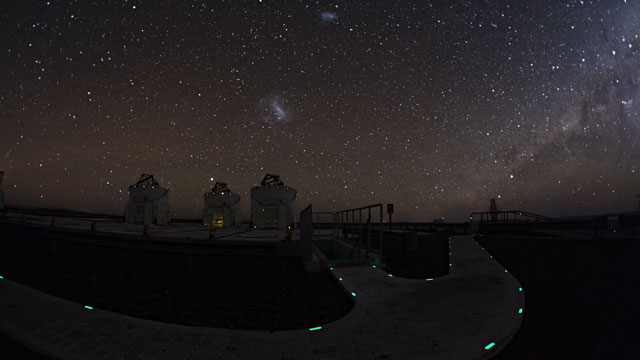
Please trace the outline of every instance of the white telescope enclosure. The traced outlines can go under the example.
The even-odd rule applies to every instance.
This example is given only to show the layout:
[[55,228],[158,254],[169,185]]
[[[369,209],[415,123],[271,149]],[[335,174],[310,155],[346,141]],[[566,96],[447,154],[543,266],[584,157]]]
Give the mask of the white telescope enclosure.
[[169,225],[171,221],[171,216],[168,196],[169,190],[160,186],[151,174],[142,174],[136,184],[129,186],[129,201],[126,206],[125,211],[125,222],[133,224],[146,224]]

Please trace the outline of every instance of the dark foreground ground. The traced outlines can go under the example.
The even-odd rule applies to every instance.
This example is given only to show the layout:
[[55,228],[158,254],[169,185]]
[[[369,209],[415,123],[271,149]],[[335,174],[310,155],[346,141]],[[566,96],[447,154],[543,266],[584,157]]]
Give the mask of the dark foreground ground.
[[1,332],[0,334],[0,359],[7,360],[53,360],[53,358],[37,353],[27,348],[19,343],[14,341]]
[[[189,262],[187,256],[88,246],[76,243],[58,242],[54,254],[48,241],[33,239],[14,240],[2,233],[0,244],[0,274],[9,279],[49,294],[98,308],[132,316],[169,323],[226,328],[276,331],[312,327],[341,318],[349,312],[353,305],[348,296],[328,273],[311,274],[304,271],[301,259],[283,258],[193,256]],[[0,350],[10,350],[19,354],[12,358],[29,358],[8,338],[0,335]]]
[[610,240],[606,241],[582,240],[540,239],[485,237],[477,239],[499,262],[519,279],[525,291],[526,309],[522,327],[513,340],[495,359],[639,359],[640,353],[640,240]]
[[75,244],[71,254],[59,244],[57,255],[51,255],[48,249],[27,242],[9,247],[0,245],[0,275],[49,294],[98,308],[142,318],[178,324],[253,330],[283,330],[312,327],[343,317],[352,307],[351,301],[328,273],[306,273],[300,260],[279,258],[235,258],[195,257],[190,267],[183,255],[156,255],[137,251],[96,248]]

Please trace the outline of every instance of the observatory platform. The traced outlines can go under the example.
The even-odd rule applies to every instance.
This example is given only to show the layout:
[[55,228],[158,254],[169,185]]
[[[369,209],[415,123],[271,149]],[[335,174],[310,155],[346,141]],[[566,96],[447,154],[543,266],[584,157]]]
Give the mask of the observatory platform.
[[[144,224],[129,224],[117,220],[102,218],[56,217],[54,227],[58,229],[65,229],[82,231],[91,230],[97,233],[104,233],[118,235],[131,235],[135,236],[144,234]],[[222,228],[215,228],[215,240],[246,242],[256,241],[265,242],[279,242],[286,240],[286,231],[280,230],[267,230],[244,228]],[[199,224],[183,223],[179,223],[169,226],[151,226],[148,230],[148,237],[181,240],[195,240],[210,241],[210,229]],[[27,224],[46,226],[51,226],[53,216],[45,215],[28,215],[23,219],[22,214],[10,213],[5,217],[14,223],[23,221]],[[291,241],[300,240],[299,230],[292,230]]]
[[448,275],[433,279],[405,279],[386,272],[379,267],[365,266],[331,269],[331,274],[353,301],[354,307],[346,316],[334,321],[303,329],[271,332],[175,325],[126,316],[51,296],[4,278],[0,279],[0,331],[34,351],[61,359],[79,359],[94,358],[111,359],[134,358],[177,359],[389,359],[479,359],[490,358],[506,345],[519,329],[524,315],[524,293],[519,282],[470,236],[457,236],[450,239],[451,269]]

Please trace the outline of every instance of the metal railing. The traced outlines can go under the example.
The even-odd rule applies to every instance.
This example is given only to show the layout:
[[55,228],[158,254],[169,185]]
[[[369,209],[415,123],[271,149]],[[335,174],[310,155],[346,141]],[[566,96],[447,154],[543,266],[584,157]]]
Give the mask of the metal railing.
[[[512,210],[508,211],[480,212],[475,212],[470,215],[469,219],[471,222],[476,221],[483,222],[499,223],[532,222],[557,222],[562,220],[550,217],[518,210]],[[481,219],[476,220],[477,215]]]
[[[374,215],[376,208],[379,213],[379,220],[378,224],[379,228],[379,245],[378,249],[382,255],[383,247],[383,204],[375,204],[373,205],[338,211],[334,213],[334,224],[339,226],[338,230],[342,229],[344,233],[344,237],[348,239],[350,234],[353,232],[357,233],[360,240],[363,231],[366,231],[366,243],[365,258],[367,258],[371,247],[371,233],[374,226]],[[368,219],[369,221],[369,226],[364,226]],[[356,212],[358,215],[358,219],[356,223]],[[363,212],[365,212],[365,216],[363,220]]]
[[453,222],[395,222],[391,225],[393,230],[399,230],[421,232],[431,232],[444,231],[446,230],[462,234],[466,234],[469,228],[469,222],[461,222],[457,223]]
[[316,240],[324,239],[324,235],[328,235],[325,233],[319,233],[323,230],[331,230],[331,239],[334,240],[337,238],[335,227],[335,214],[332,212],[312,212],[313,235],[313,239]]

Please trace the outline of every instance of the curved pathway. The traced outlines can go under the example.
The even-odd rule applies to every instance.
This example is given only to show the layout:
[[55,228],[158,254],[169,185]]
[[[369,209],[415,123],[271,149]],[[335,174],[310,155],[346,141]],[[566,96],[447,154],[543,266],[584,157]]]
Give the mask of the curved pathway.
[[274,332],[192,327],[154,322],[96,309],[45,294],[6,279],[0,279],[0,331],[35,351],[63,359],[310,359],[478,359],[491,357],[506,345],[519,329],[524,315],[524,293],[518,281],[486,252],[469,236],[451,237],[451,274],[434,280],[412,280],[395,277],[376,267],[335,268],[333,272],[347,292],[354,295],[355,306],[351,312],[339,320],[310,329]]

